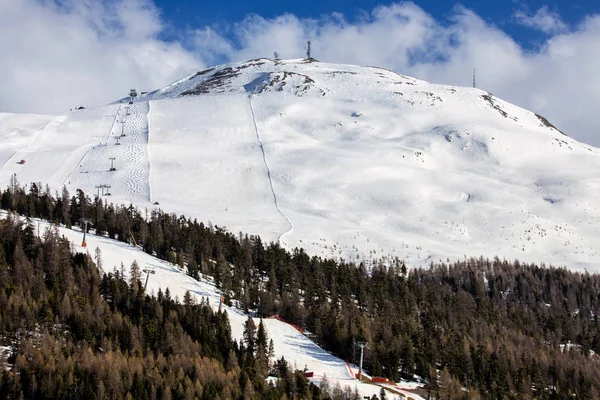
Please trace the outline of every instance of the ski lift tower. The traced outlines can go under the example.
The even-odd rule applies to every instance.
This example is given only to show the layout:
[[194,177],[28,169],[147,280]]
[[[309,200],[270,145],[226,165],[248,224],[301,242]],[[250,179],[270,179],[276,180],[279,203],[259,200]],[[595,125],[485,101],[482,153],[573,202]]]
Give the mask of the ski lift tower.
[[82,247],[86,247],[87,246],[86,239],[86,234],[88,226],[91,222],[91,220],[87,218],[83,218],[82,217],[81,222],[83,225],[83,234]]
[[144,293],[146,290],[148,281],[150,273],[151,274],[155,274],[155,272],[154,268],[147,268],[142,270],[144,271],[142,272],[146,273],[146,278],[144,286]]
[[359,341],[356,343],[360,346],[361,350],[360,362],[359,369],[358,378],[359,382],[361,380],[363,365],[363,359],[364,349],[367,345],[367,343],[363,341]]
[[130,100],[129,104],[133,104],[133,102],[135,98],[138,95],[136,89],[131,89],[129,94],[130,98]]

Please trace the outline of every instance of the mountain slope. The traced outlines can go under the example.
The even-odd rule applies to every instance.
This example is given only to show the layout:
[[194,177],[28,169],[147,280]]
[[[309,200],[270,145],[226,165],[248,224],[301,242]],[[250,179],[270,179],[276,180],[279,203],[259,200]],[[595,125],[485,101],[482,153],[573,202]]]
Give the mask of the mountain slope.
[[[311,60],[274,61],[262,59],[204,70],[137,99],[133,105],[119,103],[91,110],[78,111],[54,120],[55,126],[40,130],[32,141],[21,140],[19,145],[0,143],[0,154],[14,152],[26,165],[4,162],[0,182],[7,182],[14,171],[21,182],[42,181],[58,189],[64,182],[72,193],[77,187],[94,194],[98,185],[109,185],[113,201],[130,201],[141,207],[153,207],[157,201],[162,209],[187,215],[238,231],[261,235],[264,240],[280,240],[285,247],[304,247],[311,253],[362,261],[389,255],[417,264],[467,255],[514,258],[534,262],[548,262],[596,271],[600,257],[596,247],[600,217],[595,201],[600,191],[600,152],[563,135],[545,119],[477,89],[436,85],[376,68],[321,63]],[[116,171],[109,172],[109,157],[115,157]],[[115,144],[122,131],[126,136]]]

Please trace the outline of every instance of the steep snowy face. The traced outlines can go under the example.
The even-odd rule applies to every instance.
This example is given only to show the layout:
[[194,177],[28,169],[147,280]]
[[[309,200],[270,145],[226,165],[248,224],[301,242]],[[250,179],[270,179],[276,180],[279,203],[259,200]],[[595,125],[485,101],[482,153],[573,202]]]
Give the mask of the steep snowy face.
[[[398,258],[414,264],[479,255],[597,270],[600,260],[596,239],[600,234],[600,211],[596,205],[600,189],[600,151],[569,138],[540,116],[506,102],[483,90],[432,84],[379,68],[321,63],[314,60],[255,60],[211,68],[191,75],[168,86],[137,98],[133,105],[123,102],[39,122],[33,116],[28,126],[41,125],[38,131],[26,130],[16,141],[10,126],[16,118],[0,119],[0,132],[11,132],[11,141],[0,141],[0,182],[8,183],[12,173],[17,173],[21,182],[47,182],[54,188],[82,189],[89,194],[111,193],[111,201],[130,203],[146,208],[159,207],[233,230],[261,235],[265,241],[278,241],[287,248],[303,247],[313,254],[359,261]],[[108,170],[113,157],[116,171]]]
[[[209,94],[240,93],[247,93],[258,94],[266,92],[281,92],[285,94],[292,94],[299,97],[308,96],[342,96],[366,86],[371,90],[378,85],[382,84],[401,85],[405,84],[412,85],[421,82],[383,69],[321,63],[315,60],[281,60],[257,59],[243,63],[231,64],[211,68],[195,73],[164,88],[148,94],[147,98],[154,99],[161,99],[182,96]],[[347,84],[359,86],[350,88],[350,92],[339,91]]]
[[[542,116],[520,109],[495,97],[489,93],[475,89],[435,85],[380,68],[322,63],[312,59],[286,60],[257,59],[246,62],[214,67],[195,73],[164,88],[150,93],[142,99],[147,101],[187,96],[212,94],[243,93],[255,95],[268,92],[280,92],[287,95],[336,98],[344,101],[357,102],[372,100],[389,101],[395,98],[397,105],[407,105],[414,109],[427,108],[451,108],[461,96],[467,97],[460,106],[476,112],[473,108],[485,107],[503,117],[518,123],[520,118],[555,133],[559,130]],[[451,102],[449,106],[444,105],[444,100]]]

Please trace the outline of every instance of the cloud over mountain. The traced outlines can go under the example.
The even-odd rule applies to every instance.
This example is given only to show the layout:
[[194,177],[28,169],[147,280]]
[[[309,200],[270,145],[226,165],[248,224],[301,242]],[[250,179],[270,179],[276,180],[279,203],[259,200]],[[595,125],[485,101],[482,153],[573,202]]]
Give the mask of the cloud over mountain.
[[[4,11],[0,17],[0,43],[5,55],[0,71],[4,78],[0,93],[0,109],[4,111],[59,112],[79,104],[101,104],[122,96],[130,86],[148,89],[162,86],[208,64],[266,56],[270,58],[275,50],[284,58],[303,58],[307,39],[312,39],[314,56],[322,61],[382,66],[399,72],[435,82],[469,86],[473,67],[478,70],[478,86],[510,101],[544,115],[564,131],[577,139],[599,146],[600,136],[596,128],[596,106],[600,100],[600,76],[596,73],[600,62],[600,15],[590,15],[578,26],[567,26],[556,13],[544,7],[533,13],[522,9],[515,13],[515,22],[546,33],[544,41],[535,49],[526,49],[501,29],[465,8],[457,7],[447,19],[438,20],[410,1],[367,10],[350,22],[342,13],[311,19],[301,18],[288,14],[269,19],[252,14],[238,22],[190,29],[168,26],[151,0],[87,1],[42,1],[26,0],[19,2],[0,0]],[[180,40],[166,40],[166,32]]]

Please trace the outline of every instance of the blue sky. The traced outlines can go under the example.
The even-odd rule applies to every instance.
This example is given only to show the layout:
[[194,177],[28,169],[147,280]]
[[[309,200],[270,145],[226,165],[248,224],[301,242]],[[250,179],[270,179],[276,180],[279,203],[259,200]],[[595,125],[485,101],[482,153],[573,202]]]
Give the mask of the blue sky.
[[0,112],[59,113],[79,105],[104,105],[127,94],[131,86],[145,91],[156,89],[211,65],[272,56],[276,50],[281,58],[300,58],[305,56],[307,39],[313,42],[313,56],[323,62],[378,66],[434,83],[467,86],[471,84],[473,67],[477,69],[478,86],[505,100],[542,115],[572,137],[600,147],[600,129],[596,123],[600,97],[600,0],[464,0],[460,2],[433,0],[385,2],[345,0],[264,1],[145,0],[0,0],[0,48],[3,52],[0,67]]
[[[268,19],[289,13],[301,18],[317,18],[335,13],[342,13],[350,23],[379,5],[388,5],[394,3],[369,0],[318,0],[290,1],[268,0],[227,0],[223,1],[213,0],[157,0],[156,3],[165,19],[175,29],[165,32],[165,37],[174,38],[177,28],[197,28],[205,26],[225,26],[242,20],[250,14],[257,14]],[[473,11],[489,23],[496,25],[509,34],[525,48],[534,48],[543,44],[546,34],[530,29],[517,22],[514,17],[517,11],[534,11],[546,6],[551,11],[557,13],[566,24],[575,25],[581,22],[587,15],[600,13],[600,0],[564,0],[556,1],[534,0],[523,1],[513,0],[465,0],[461,1],[441,0],[418,0],[413,2],[441,22],[451,17],[454,9],[457,5],[463,6]]]

